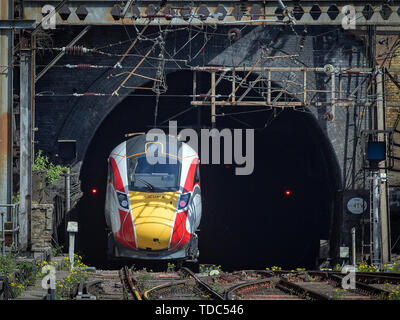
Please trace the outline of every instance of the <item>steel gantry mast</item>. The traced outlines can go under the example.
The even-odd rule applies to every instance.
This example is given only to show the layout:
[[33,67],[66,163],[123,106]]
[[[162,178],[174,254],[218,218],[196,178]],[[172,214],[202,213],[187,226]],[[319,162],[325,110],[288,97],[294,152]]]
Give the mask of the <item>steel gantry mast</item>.
[[[12,124],[13,90],[13,80],[12,55],[13,37],[14,33],[11,25],[1,23],[0,28],[0,204],[11,204],[12,190]],[[13,19],[13,11],[14,9],[12,0],[1,0],[0,20],[3,22]],[[0,211],[8,215],[5,208],[0,207]],[[0,222],[0,229],[2,225]]]

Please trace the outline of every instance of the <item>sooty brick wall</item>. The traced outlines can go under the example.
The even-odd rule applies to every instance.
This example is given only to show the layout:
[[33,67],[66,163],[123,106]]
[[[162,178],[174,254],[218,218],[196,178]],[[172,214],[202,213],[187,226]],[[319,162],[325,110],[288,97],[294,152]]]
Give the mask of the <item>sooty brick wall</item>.
[[[121,88],[118,96],[84,97],[74,97],[72,93],[93,92],[111,94],[118,87],[125,75],[107,78],[112,68],[84,69],[69,69],[55,66],[37,82],[36,113],[36,125],[39,129],[36,135],[39,148],[54,158],[58,139],[77,139],[77,164],[84,159],[85,152],[96,130],[111,110],[123,100],[126,95],[132,93],[133,89]],[[281,27],[271,26],[245,27],[239,40],[231,42],[226,35],[229,28],[204,29],[197,34],[197,28],[190,31],[184,30],[168,33],[166,40],[166,50],[178,59],[188,59],[188,65],[230,65],[251,67],[258,59],[262,49],[268,46]],[[326,63],[339,67],[364,67],[365,63],[363,44],[339,28],[309,28],[303,51],[299,51],[299,37],[303,27],[296,28],[294,33],[288,26],[268,52],[272,56],[296,54],[300,55],[294,59],[280,58],[262,60],[259,66],[323,67]],[[359,109],[336,107],[335,122],[326,121],[325,114],[329,111],[326,107],[308,108],[315,116],[332,144],[340,169],[344,167],[346,154],[352,154],[352,130],[345,130],[357,117]],[[130,44],[136,33],[132,27],[93,27],[77,44],[115,54],[123,54]],[[77,64],[92,64],[102,66],[113,66],[121,57],[95,54],[88,54],[80,56],[65,55],[56,65]],[[278,73],[273,75],[274,80],[291,92],[301,92],[294,82],[302,83],[302,72],[288,74]],[[64,47],[80,30],[76,28],[65,28],[54,33],[54,47]],[[309,89],[323,89],[323,83],[329,81],[328,75],[308,73],[307,84]],[[153,78],[156,70],[149,68],[157,65],[157,61],[148,59],[137,72]],[[131,53],[144,55],[153,43],[149,41],[139,41]],[[345,84],[344,91],[349,94],[362,79],[358,76],[353,76]],[[125,86],[141,86],[149,80],[138,77],[131,77]],[[122,66],[133,67],[140,61],[141,57],[128,56]],[[308,94],[316,101],[327,101],[330,97],[325,93]],[[166,62],[167,72],[178,72],[180,67],[174,62]],[[38,64],[44,65],[53,57],[47,53],[38,59]],[[115,73],[127,72],[132,68],[115,69]],[[158,28],[148,29],[148,35],[155,35]],[[204,47],[206,36],[213,35]],[[188,43],[188,39],[196,35],[192,42]],[[156,49],[151,55],[159,55]]]

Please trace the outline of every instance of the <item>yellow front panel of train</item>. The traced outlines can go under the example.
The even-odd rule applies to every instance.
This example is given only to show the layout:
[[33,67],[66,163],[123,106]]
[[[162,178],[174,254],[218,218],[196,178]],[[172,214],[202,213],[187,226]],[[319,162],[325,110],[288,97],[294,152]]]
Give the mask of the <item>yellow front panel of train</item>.
[[168,249],[169,242],[174,225],[174,221],[179,192],[152,193],[144,192],[130,191],[129,194],[135,228],[138,248],[144,249],[161,250]]

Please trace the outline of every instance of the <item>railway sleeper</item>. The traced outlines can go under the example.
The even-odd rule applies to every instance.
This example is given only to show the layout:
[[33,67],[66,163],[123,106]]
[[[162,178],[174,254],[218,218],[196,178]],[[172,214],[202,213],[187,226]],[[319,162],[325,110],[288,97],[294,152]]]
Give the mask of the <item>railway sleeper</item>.
[[[374,287],[368,284],[359,281],[355,281],[355,289],[349,289],[347,290],[359,292],[362,295],[378,297],[382,299],[388,299],[390,293],[391,292],[380,288]],[[332,281],[337,284],[336,285],[337,287],[342,285],[342,281],[344,277],[343,275],[325,272],[313,272],[313,274],[326,279],[330,282]]]
[[243,294],[247,294],[251,292],[257,291],[269,288],[275,286],[276,282],[269,279],[264,279],[262,280],[251,281],[249,282],[235,285],[227,289],[224,294],[224,299],[227,300],[232,300],[234,294],[243,295]]
[[141,294],[138,290],[135,285],[136,281],[134,278],[132,278],[131,274],[127,266],[123,266],[125,267],[120,270],[120,276],[121,282],[123,285],[123,295],[125,300],[129,299],[127,292],[131,295],[133,300],[142,300]]
[[307,288],[307,289],[299,285],[292,282],[290,282],[285,279],[280,279],[276,286],[279,289],[283,291],[288,293],[297,295],[305,299],[318,300],[330,300],[332,299],[328,296]]
[[76,299],[79,300],[97,300],[97,296],[92,294],[90,289],[92,289],[95,287],[100,287],[102,281],[100,280],[93,281],[88,283],[81,279],[77,289]]

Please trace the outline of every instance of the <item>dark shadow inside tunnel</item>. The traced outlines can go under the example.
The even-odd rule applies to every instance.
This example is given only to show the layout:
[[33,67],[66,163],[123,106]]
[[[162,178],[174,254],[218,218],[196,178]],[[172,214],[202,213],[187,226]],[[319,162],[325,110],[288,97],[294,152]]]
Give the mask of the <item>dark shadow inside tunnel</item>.
[[[223,270],[244,269],[262,269],[273,265],[291,269],[297,267],[314,268],[319,250],[320,239],[329,239],[336,191],[340,183],[335,155],[329,141],[324,135],[313,115],[309,112],[290,109],[286,110],[278,109],[273,110],[245,107],[220,107],[218,111],[217,128],[255,128],[254,161],[254,172],[250,175],[235,175],[235,165],[202,164],[200,168],[203,203],[203,213],[199,234],[199,263],[221,265]],[[77,246],[88,264],[101,268],[112,268],[125,262],[109,262],[106,257],[107,245],[104,212],[107,166],[107,158],[114,147],[126,139],[123,134],[151,129],[154,119],[155,96],[146,91],[139,91],[124,100],[110,113],[97,130],[86,153],[81,172],[82,190],[84,194],[78,205],[78,218],[80,229]],[[167,120],[177,114],[178,127],[210,128],[210,107],[191,107],[192,73],[188,71],[180,71],[167,76],[168,92],[160,97],[157,123],[167,126]],[[200,81],[198,92],[205,93],[210,87],[209,74],[198,74]],[[231,82],[223,81],[218,85],[218,91],[228,93],[231,88]],[[290,189],[290,196],[284,193]],[[95,187],[97,194],[91,193]]]

